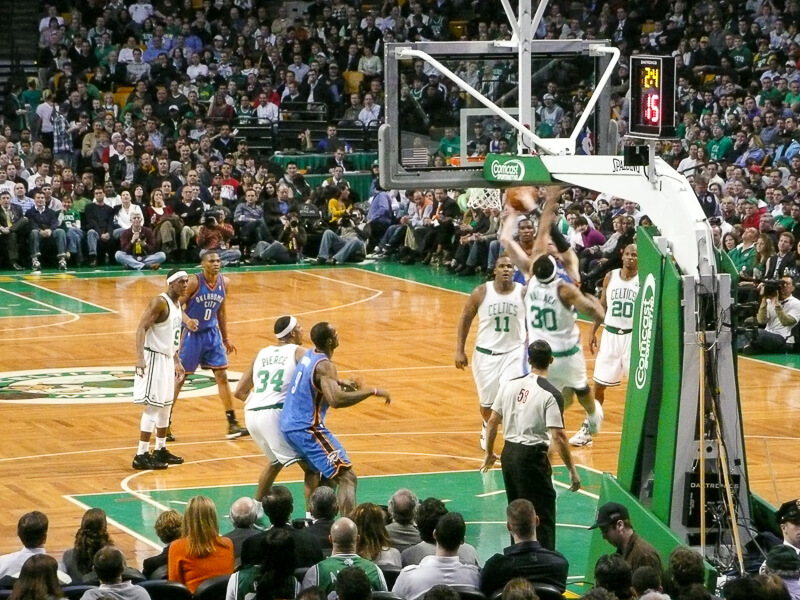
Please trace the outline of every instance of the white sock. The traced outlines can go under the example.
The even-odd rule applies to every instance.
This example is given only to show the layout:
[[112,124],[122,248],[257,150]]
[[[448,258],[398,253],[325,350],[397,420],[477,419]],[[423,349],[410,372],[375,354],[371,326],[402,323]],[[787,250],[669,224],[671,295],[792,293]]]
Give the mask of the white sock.
[[149,452],[149,441],[139,441],[137,454],[145,454]]
[[155,450],[159,450],[165,448],[166,446],[166,437],[162,438],[156,437],[155,440]]
[[306,519],[311,519],[313,518],[310,512],[306,511],[305,516]]

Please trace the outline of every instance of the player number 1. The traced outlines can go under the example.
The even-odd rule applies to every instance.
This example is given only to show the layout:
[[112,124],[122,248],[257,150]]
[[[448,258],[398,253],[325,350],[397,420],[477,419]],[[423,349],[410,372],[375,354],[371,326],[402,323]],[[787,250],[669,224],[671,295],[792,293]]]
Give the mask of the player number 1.
[[[495,317],[496,325],[495,332],[502,332],[509,333],[509,317],[507,316],[502,318],[498,316]],[[502,325],[503,320],[505,322],[503,329]]]

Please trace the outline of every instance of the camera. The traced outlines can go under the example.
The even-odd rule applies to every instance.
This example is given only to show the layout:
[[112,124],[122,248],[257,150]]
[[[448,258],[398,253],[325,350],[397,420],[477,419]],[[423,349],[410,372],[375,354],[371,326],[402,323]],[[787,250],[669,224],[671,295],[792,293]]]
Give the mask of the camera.
[[297,219],[293,219],[289,221],[289,224],[291,228],[296,228],[299,226],[299,222]]
[[339,223],[342,227],[349,227],[352,225],[352,221],[349,215],[345,215],[340,218]]
[[783,284],[780,279],[771,279],[762,281],[763,289],[763,296],[767,297],[776,296],[780,291]]

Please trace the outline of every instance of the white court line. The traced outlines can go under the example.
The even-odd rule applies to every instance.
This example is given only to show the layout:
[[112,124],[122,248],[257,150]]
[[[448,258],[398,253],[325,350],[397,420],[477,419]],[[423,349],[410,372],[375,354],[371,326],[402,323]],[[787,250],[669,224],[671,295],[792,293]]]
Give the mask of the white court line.
[[503,494],[507,493],[505,489],[501,490],[499,490],[475,495],[475,497],[482,498]]
[[108,308],[80,298],[53,290],[26,280],[19,280],[24,284],[43,290],[47,292],[71,299],[75,301],[101,309],[111,313],[117,313],[117,311]]
[[[596,500],[599,500],[599,495],[589,492],[581,488],[575,492],[587,496]],[[562,488],[569,489],[571,485],[564,483],[560,482],[554,479],[553,480],[553,484],[557,486]]]
[[[128,527],[123,525],[111,517],[106,516],[107,522],[127,534],[157,550],[163,549],[162,546],[156,543]],[[62,495],[63,498],[79,507],[85,511],[90,509],[91,507],[69,495]]]
[[333,282],[348,285],[368,291],[373,292],[379,292],[383,293],[383,290],[379,290],[372,288],[353,283],[340,280],[318,274],[312,270],[294,270],[291,272],[295,273],[313,277]]
[[[65,325],[79,320],[80,316],[76,314],[31,298],[28,298],[24,296],[0,287],[1,292],[14,296],[23,300],[35,303],[63,314],[73,317],[69,320],[57,323],[39,325],[4,329],[0,330],[1,334],[13,331],[35,329],[45,327],[53,327]],[[18,338],[15,341],[25,340],[26,338]],[[56,316],[54,315],[35,315],[38,316]],[[41,338],[27,338],[28,339],[36,339],[41,340]],[[55,336],[51,336],[50,339]]]
[[[127,446],[111,448],[84,450],[21,456],[20,457],[0,458],[0,463],[24,460],[39,459],[72,455],[102,453],[115,451],[130,450],[136,450],[139,446]],[[437,431],[395,432],[353,433],[337,434],[337,437],[343,437],[392,436],[442,435],[471,435],[476,433],[473,429],[469,431],[449,431],[445,432]],[[235,443],[231,440],[207,440],[209,441],[187,442],[181,442],[171,443],[170,447],[216,444],[223,443],[228,444]],[[246,442],[246,438],[241,440]]]

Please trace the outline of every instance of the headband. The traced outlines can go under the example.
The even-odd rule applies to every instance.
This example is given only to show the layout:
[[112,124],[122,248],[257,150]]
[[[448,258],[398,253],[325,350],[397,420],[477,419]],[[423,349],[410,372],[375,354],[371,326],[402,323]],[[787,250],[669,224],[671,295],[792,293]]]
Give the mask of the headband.
[[180,270],[167,277],[167,284],[170,284],[176,280],[182,277],[188,277],[188,273],[186,271]]
[[537,278],[538,281],[543,284],[547,284],[553,281],[557,276],[558,265],[556,261],[552,256],[548,255],[548,258],[553,265],[553,271],[550,276],[544,279]]
[[288,325],[280,332],[275,336],[280,340],[288,335],[294,330],[297,325],[297,321],[295,317],[291,316]]

